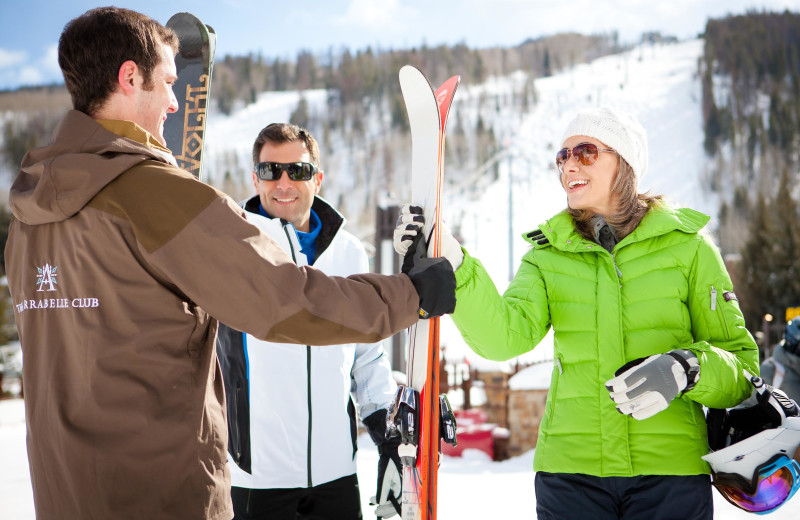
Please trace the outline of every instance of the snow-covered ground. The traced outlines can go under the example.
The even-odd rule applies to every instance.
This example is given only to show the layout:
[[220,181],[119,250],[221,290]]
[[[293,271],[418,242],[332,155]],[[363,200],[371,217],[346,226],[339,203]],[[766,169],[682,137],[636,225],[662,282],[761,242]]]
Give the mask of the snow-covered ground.
[[[443,457],[439,473],[438,518],[444,520],[535,518],[534,473],[532,469],[533,451],[502,462],[493,462],[483,451],[466,449],[462,457]],[[33,520],[35,516],[26,455],[24,408],[22,399],[0,401],[0,520]],[[369,498],[375,494],[378,454],[368,435],[359,436],[358,471],[364,516],[365,520],[374,519],[373,507],[368,504]],[[714,491],[715,520],[753,520],[755,517],[731,506]],[[771,520],[797,520],[800,516],[800,499],[796,496],[787,504],[767,517]]]
[[[531,112],[520,118],[505,114],[491,124],[509,156],[500,156],[500,180],[482,187],[479,193],[446,194],[444,213],[452,228],[458,228],[466,248],[483,261],[501,291],[508,283],[510,250],[513,270],[527,247],[520,236],[565,207],[565,197],[558,183],[553,161],[564,128],[577,109],[609,103],[635,113],[649,132],[650,166],[642,187],[669,196],[674,203],[704,211],[712,216],[711,231],[715,229],[717,198],[702,189],[705,167],[697,62],[703,48],[701,39],[673,45],[647,46],[578,66],[554,77],[535,80],[537,103]],[[462,458],[444,457],[440,468],[439,513],[440,520],[484,518],[535,518],[535,499],[533,491],[532,452],[501,463],[491,462],[482,452],[467,450]],[[24,408],[20,400],[0,401],[0,520],[28,520],[34,518],[25,447]],[[233,156],[245,163],[253,136],[267,122],[287,119],[297,102],[298,93],[276,93],[260,97],[258,103],[227,118],[211,118],[207,141],[218,148],[209,148],[209,160],[224,162]],[[366,519],[375,518],[366,501],[374,494],[377,454],[367,437],[361,437],[358,468]],[[479,359],[468,349],[449,319],[444,319],[441,338],[449,360],[467,359],[480,369],[508,368],[508,364],[499,364]],[[454,110],[464,110],[464,117],[472,117],[470,100],[484,92],[509,92],[516,76],[490,79],[483,85],[462,85],[454,100]],[[715,520],[741,520],[754,517],[731,506],[715,493]],[[774,520],[800,519],[800,498],[795,497],[790,503],[768,517]],[[525,362],[552,358],[552,339],[546,338],[538,348],[521,358]],[[312,109],[323,105],[325,92],[315,91],[304,93]],[[513,172],[511,191],[508,183],[509,169]],[[509,248],[509,219],[513,246]],[[537,381],[525,381],[524,385],[535,385]]]

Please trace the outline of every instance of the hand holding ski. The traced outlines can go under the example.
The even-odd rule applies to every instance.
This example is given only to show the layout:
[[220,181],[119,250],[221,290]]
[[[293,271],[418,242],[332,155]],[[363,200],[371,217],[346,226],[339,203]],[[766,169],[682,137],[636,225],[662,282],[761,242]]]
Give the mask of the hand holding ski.
[[[433,319],[420,321],[409,329],[407,364],[408,387],[400,386],[386,427],[402,437],[398,452],[403,465],[402,520],[436,520],[436,502],[440,431],[445,434],[446,441],[455,444],[455,420],[446,398],[438,395],[439,351],[439,319]],[[417,258],[418,249],[424,249],[428,257],[442,257],[441,210],[445,128],[451,102],[460,80],[458,76],[450,77],[435,93],[426,77],[417,68],[406,66],[400,70],[400,82],[409,117],[412,140],[412,204],[421,208],[424,216],[422,230],[407,248],[406,259],[410,254]]]
[[454,312],[455,308],[455,294],[456,284],[452,265],[444,257],[431,258],[427,257],[427,247],[421,235],[417,235],[405,256],[402,268],[402,272],[408,275],[415,287],[420,298],[419,318],[426,319]]
[[[405,256],[416,236],[421,233],[425,222],[422,207],[407,204],[402,207],[397,226],[393,234],[393,245],[396,252],[401,256]],[[458,269],[463,261],[463,252],[459,243],[453,236],[446,223],[442,220],[441,227],[441,256],[447,259],[453,267],[454,271]]]

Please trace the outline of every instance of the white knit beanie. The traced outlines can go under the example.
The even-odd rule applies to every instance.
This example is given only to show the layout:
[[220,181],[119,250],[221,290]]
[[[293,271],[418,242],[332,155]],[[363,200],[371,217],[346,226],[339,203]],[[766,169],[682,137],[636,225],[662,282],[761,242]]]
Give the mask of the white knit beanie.
[[569,124],[562,138],[562,143],[571,137],[581,135],[595,138],[618,152],[632,168],[639,181],[647,171],[648,157],[647,136],[644,128],[632,115],[609,107],[582,109]]

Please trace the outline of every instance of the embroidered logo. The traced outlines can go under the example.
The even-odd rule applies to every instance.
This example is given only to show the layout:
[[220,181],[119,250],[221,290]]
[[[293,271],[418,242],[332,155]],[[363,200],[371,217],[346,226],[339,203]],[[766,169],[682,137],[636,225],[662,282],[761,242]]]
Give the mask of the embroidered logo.
[[58,267],[47,263],[42,267],[37,267],[37,275],[36,284],[38,287],[36,292],[49,291],[55,291],[58,283],[56,277],[58,276],[57,271]]
[[727,302],[730,301],[738,301],[737,297],[733,291],[727,291],[723,293],[724,300]]
[[[96,309],[100,307],[100,299],[96,297],[73,297],[49,298],[54,295],[42,295],[42,297],[35,299],[28,298],[14,303],[16,310],[19,314],[32,309],[38,310],[73,309]],[[46,263],[41,267],[36,267],[37,271],[36,278],[36,292],[53,292],[58,290],[58,267]],[[59,296],[67,296],[62,294]]]

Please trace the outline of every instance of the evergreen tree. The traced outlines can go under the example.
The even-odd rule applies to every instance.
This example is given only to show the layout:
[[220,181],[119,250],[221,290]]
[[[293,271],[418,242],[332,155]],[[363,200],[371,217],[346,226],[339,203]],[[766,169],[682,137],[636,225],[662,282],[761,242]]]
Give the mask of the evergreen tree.
[[58,121],[63,115],[63,111],[37,111],[26,117],[17,117],[8,119],[2,129],[2,142],[0,142],[0,150],[6,163],[12,171],[17,171],[24,156],[31,149],[42,146],[47,143]]
[[[774,239],[778,247],[773,247],[774,255],[773,262],[775,271],[775,305],[780,309],[795,306],[800,306],[800,224],[797,203],[791,195],[791,189],[792,185],[788,169],[784,168],[774,206],[775,229],[778,234]],[[782,312],[777,316],[784,316]]]
[[297,107],[292,113],[289,120],[290,123],[298,125],[304,128],[309,128],[310,124],[310,118],[309,114],[308,103],[305,97],[301,95]]
[[749,237],[742,251],[742,278],[743,285],[738,290],[740,294],[739,302],[747,325],[752,331],[760,328],[763,316],[767,313],[775,314],[775,306],[769,303],[774,301],[772,287],[772,278],[774,274],[772,262],[773,254],[773,244],[778,232],[773,227],[768,207],[763,195],[759,193],[749,229]]
[[542,70],[542,77],[548,77],[552,75],[552,68],[550,60],[550,56],[549,49],[545,47],[544,52]]

